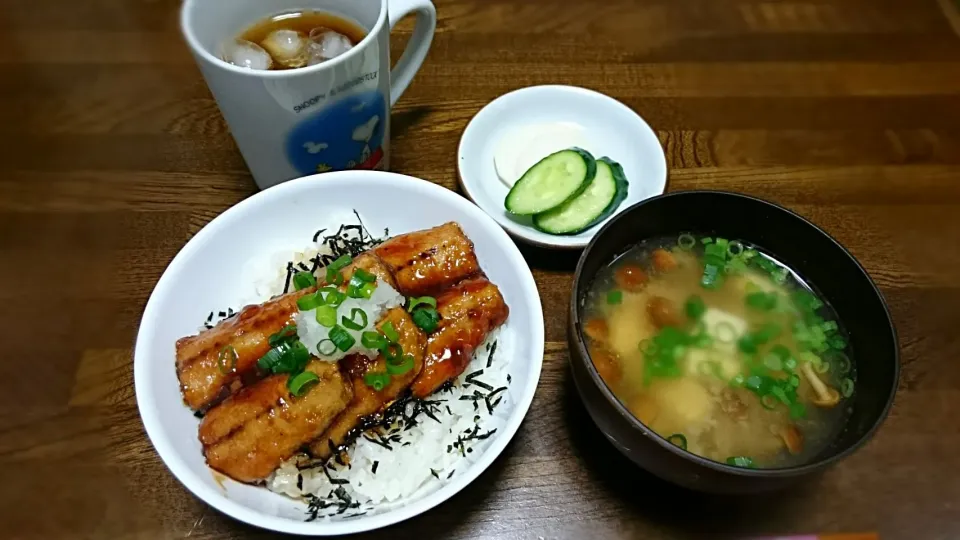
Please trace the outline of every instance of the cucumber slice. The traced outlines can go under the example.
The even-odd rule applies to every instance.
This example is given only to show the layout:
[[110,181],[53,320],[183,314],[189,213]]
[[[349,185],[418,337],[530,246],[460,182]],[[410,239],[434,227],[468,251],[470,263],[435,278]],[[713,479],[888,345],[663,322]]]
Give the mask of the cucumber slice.
[[505,207],[511,213],[517,215],[532,215],[552,209],[577,196],[587,188],[596,174],[596,162],[591,154],[579,148],[572,148],[554,153],[542,159],[525,172],[506,196]]
[[583,193],[558,207],[534,216],[533,223],[537,229],[550,234],[575,234],[595,225],[613,213],[626,197],[628,192],[628,182],[620,165],[606,157],[597,160],[597,172],[594,179]]

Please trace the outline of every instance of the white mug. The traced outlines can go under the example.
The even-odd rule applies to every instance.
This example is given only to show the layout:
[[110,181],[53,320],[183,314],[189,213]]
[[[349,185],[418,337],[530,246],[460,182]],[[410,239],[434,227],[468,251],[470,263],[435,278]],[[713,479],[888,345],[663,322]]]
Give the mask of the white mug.
[[[258,186],[262,189],[293,178],[324,171],[360,168],[385,170],[389,165],[390,109],[409,84],[425,58],[436,27],[436,11],[430,0],[185,0],[181,13],[182,30],[206,81]],[[271,71],[257,71],[233,65],[221,60],[221,47],[257,22],[276,14],[302,10],[328,12],[356,23],[368,32],[365,38],[353,48],[337,57],[306,68]],[[390,31],[402,17],[416,12],[415,29],[406,49],[391,72],[389,51]]]

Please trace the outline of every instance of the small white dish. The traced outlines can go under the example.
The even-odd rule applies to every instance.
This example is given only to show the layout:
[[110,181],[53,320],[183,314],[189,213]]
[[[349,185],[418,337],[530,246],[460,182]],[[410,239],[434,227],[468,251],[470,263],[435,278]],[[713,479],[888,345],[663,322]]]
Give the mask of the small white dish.
[[621,164],[629,184],[628,196],[610,217],[635,203],[664,192],[666,187],[667,171],[665,156],[656,134],[637,113],[613,98],[591,90],[576,87],[551,85],[528,87],[502,95],[487,105],[473,117],[463,133],[458,150],[459,181],[464,193],[514,237],[542,247],[576,249],[584,248],[606,220],[578,234],[561,236],[544,233],[533,228],[530,219],[509,214],[503,205],[509,189],[498,175],[494,160],[502,139],[526,125],[551,122],[576,124],[582,127],[587,143],[584,148],[597,158],[606,156]]
[[[513,241],[494,221],[473,204],[452,191],[420,179],[378,171],[343,171],[310,176],[283,183],[254,195],[222,213],[197,233],[169,264],[152,293],[141,320],[134,355],[135,392],[142,421],[157,452],[175,477],[200,499],[229,516],[265,529],[304,535],[343,535],[381,528],[423,513],[448,499],[474,480],[494,461],[514,435],[532,402],[541,371],[544,346],[544,321],[540,298],[531,272]],[[210,310],[237,307],[255,294],[250,270],[305,248],[319,228],[357,223],[351,210],[356,210],[368,230],[377,235],[386,227],[395,235],[456,221],[472,241],[484,272],[499,288],[511,311],[498,336],[512,341],[510,394],[503,425],[480,452],[474,453],[458,473],[436,489],[408,503],[377,513],[343,520],[304,522],[306,504],[259,487],[236,482],[213,472],[205,462],[197,432],[199,421],[183,403],[175,370],[175,340],[196,333]]]

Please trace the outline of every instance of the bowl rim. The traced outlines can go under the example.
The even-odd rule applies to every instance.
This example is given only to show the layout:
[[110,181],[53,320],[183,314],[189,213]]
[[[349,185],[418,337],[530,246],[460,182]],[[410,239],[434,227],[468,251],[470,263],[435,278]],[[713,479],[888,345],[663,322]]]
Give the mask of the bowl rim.
[[[857,259],[840,243],[820,227],[802,216],[776,203],[750,195],[722,190],[702,190],[673,191],[637,202],[611,218],[593,237],[580,256],[576,267],[570,301],[570,335],[592,381],[609,405],[634,428],[669,452],[698,464],[720,472],[755,478],[783,478],[800,476],[820,470],[849,456],[871,439],[887,417],[894,401],[899,384],[900,372],[900,350],[898,334],[885,298],[876,284]],[[655,204],[660,200],[685,197],[692,195],[704,195],[743,199],[792,216],[822,235],[839,248],[867,282],[880,301],[893,341],[893,381],[885,405],[873,424],[856,442],[845,449],[824,459],[790,467],[755,469],[738,467],[714,461],[684,450],[671,443],[641,422],[616,398],[600,377],[587,351],[580,321],[579,299],[581,288],[582,270],[597,241],[622,218],[630,213],[641,210],[644,205]],[[570,361],[574,362],[574,356],[570,354]]]
[[[536,92],[561,92],[576,95],[580,99],[599,99],[618,109],[624,116],[629,117],[636,123],[641,131],[646,131],[655,140],[659,140],[656,132],[640,113],[614,97],[593,89],[579,86],[558,84],[544,84],[516,88],[498,96],[487,103],[471,117],[460,136],[457,147],[457,182],[464,195],[486,213],[470,188],[470,182],[466,181],[463,167],[464,143],[470,133],[476,129],[477,119],[490,114],[490,109],[497,104],[516,99],[518,95]],[[507,225],[488,213],[495,222],[508,233],[511,237],[536,247],[566,251],[583,250],[603,229],[595,226],[588,229],[590,236],[574,242],[562,243],[561,238],[572,238],[576,235],[553,235],[550,240],[539,239],[530,232],[540,232],[523,224]],[[663,195],[669,187],[670,179],[669,168],[663,146],[657,143],[659,161],[663,168],[662,186],[657,193],[649,198]],[[613,216],[606,218],[608,223],[616,216],[626,211],[629,207],[622,206],[615,209]]]
[[[134,384],[138,410],[149,440],[166,467],[181,484],[206,504],[235,519],[264,529],[302,535],[326,536],[357,533],[386,527],[427,512],[455,495],[479,477],[500,455],[516,434],[532,403],[542,372],[545,330],[541,298],[530,268],[515,244],[497,223],[479,208],[453,191],[423,179],[390,172],[362,170],[315,174],[285,182],[254,194],[222,212],[189,239],[167,266],[151,293],[141,318],[134,349]],[[434,201],[453,206],[472,217],[493,236],[505,262],[516,274],[524,300],[531,307],[532,353],[526,358],[529,381],[516,393],[514,410],[505,418],[502,430],[464,472],[432,492],[414,501],[382,513],[356,520],[333,522],[320,521],[302,522],[267,514],[231,499],[225,493],[210,486],[191,471],[184,458],[171,444],[161,425],[155,389],[150,379],[147,363],[158,354],[149,349],[157,319],[162,316],[157,303],[176,285],[175,277],[193,254],[204,247],[220,230],[230,225],[232,220],[257,207],[270,205],[290,193],[322,190],[333,181],[356,185],[379,183],[430,194]]]

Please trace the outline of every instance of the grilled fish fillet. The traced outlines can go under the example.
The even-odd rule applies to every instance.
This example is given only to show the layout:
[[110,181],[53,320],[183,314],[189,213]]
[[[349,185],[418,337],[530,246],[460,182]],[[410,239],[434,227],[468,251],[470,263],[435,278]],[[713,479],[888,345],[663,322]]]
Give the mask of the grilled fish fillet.
[[[233,318],[223,321],[213,328],[202,332],[198,335],[181,338],[176,345],[176,363],[178,376],[185,403],[193,410],[203,410],[237,390],[243,385],[259,378],[255,364],[270,348],[268,341],[270,335],[277,333],[285,326],[294,322],[293,318],[297,311],[297,299],[316,290],[309,288],[301,291],[291,292],[259,305],[246,306]],[[345,278],[343,289],[356,268],[362,268],[395,287],[395,282],[387,267],[374,254],[366,253],[360,255],[342,271]],[[236,361],[232,368],[229,362],[221,363],[221,351],[229,352],[228,346],[236,353]]]
[[473,244],[457,223],[451,222],[434,228],[401,235],[391,239],[377,247],[374,251],[388,267],[396,280],[398,291],[407,296],[433,295],[466,278],[480,273],[481,269],[474,250]]
[[287,389],[288,375],[273,375],[244,388],[209,411],[200,424],[199,435],[209,466],[236,480],[244,482],[256,482],[264,479],[305,444],[319,436],[349,404],[353,396],[353,387],[344,379],[336,363],[312,360],[305,369],[318,375],[319,381],[299,397],[292,396]]
[[365,383],[363,376],[370,372],[386,373],[386,361],[382,355],[372,360],[360,355],[354,355],[342,361],[345,376],[353,383],[353,399],[322,436],[312,443],[309,448],[311,455],[318,458],[327,458],[346,442],[348,434],[367,417],[381,411],[404,392],[420,372],[423,366],[426,338],[419,328],[414,324],[409,314],[403,308],[395,308],[387,312],[384,318],[377,326],[381,329],[386,322],[392,322],[399,336],[399,341],[404,353],[412,355],[414,362],[413,369],[401,375],[394,375],[388,385],[378,392]]
[[506,320],[509,310],[498,288],[484,277],[463,282],[437,296],[437,309],[440,315],[440,322],[437,330],[429,336],[423,370],[414,382],[411,388],[414,396],[421,399],[428,396],[444,383],[460,375],[469,363],[474,350],[485,340],[488,334]]

